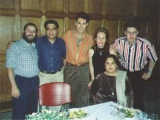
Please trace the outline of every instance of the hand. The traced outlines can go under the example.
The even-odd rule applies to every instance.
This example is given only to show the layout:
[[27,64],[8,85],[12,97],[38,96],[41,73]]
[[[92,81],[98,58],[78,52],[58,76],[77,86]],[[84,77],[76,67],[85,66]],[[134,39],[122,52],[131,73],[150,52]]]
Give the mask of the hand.
[[110,46],[109,50],[110,54],[117,55],[116,47],[114,45],[110,45]]
[[151,76],[151,74],[149,73],[144,73],[142,76],[143,79],[146,80],[150,78]]
[[91,80],[88,84],[88,88],[90,89],[92,82]]
[[13,97],[18,98],[20,96],[20,92],[18,88],[17,87],[13,87],[11,91],[12,98]]

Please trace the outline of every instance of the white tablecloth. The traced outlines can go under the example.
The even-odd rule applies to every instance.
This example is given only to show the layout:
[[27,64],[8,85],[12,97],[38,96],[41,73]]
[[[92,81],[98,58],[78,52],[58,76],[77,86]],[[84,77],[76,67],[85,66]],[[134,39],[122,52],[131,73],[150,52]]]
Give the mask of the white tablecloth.
[[[114,116],[112,115],[111,114],[111,113],[115,108],[112,106],[111,105],[117,106],[116,105],[114,102],[105,102],[107,103],[96,104],[98,105],[93,105],[85,107],[79,108],[74,108],[70,109],[72,110],[76,109],[74,110],[80,109],[84,110],[88,113],[90,114],[85,118],[81,119],[74,119],[77,120],[96,120],[97,117],[97,120],[115,120]],[[124,120],[134,120],[134,118],[127,118]]]

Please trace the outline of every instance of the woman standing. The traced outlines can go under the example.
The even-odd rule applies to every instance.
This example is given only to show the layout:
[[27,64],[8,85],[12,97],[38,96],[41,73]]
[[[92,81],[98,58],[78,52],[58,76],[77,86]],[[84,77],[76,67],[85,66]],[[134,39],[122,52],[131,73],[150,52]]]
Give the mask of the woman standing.
[[99,28],[95,31],[94,36],[95,43],[89,51],[89,64],[90,70],[91,80],[88,85],[89,89],[90,87],[92,82],[96,76],[100,73],[104,72],[105,70],[104,65],[106,57],[106,55],[111,54],[117,55],[116,54],[116,50],[110,47],[109,46],[108,41],[109,37],[109,33],[108,30],[102,27]]
[[133,107],[133,93],[132,88],[130,82],[127,77],[125,71],[120,71],[118,70],[119,64],[118,60],[117,60],[116,56],[112,55],[108,55],[106,58],[105,63],[105,72],[99,74],[94,80],[92,84],[90,89],[90,93],[92,100],[95,103],[91,103],[94,104],[101,103],[109,101],[113,101],[115,102],[119,101],[123,102],[123,104],[127,107]]

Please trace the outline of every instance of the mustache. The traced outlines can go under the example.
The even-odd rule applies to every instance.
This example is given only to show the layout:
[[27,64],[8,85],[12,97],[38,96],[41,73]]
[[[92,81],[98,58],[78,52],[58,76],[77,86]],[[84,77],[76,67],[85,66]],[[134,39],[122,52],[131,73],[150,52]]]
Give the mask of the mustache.
[[33,35],[27,35],[29,38],[30,36],[35,37]]

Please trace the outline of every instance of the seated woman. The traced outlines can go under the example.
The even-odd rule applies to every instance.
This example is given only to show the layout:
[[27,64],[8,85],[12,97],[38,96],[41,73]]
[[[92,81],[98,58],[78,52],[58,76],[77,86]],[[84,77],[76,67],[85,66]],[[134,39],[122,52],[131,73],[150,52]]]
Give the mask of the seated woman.
[[114,55],[108,54],[105,61],[105,72],[98,75],[96,77],[93,81],[90,90],[90,102],[94,102],[91,104],[96,104],[111,101],[115,102],[119,101],[123,102],[123,104],[127,107],[133,108],[133,93],[130,82],[128,79],[125,71],[122,71],[118,70],[119,63],[116,56]]

